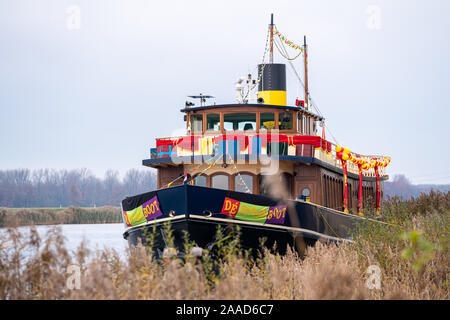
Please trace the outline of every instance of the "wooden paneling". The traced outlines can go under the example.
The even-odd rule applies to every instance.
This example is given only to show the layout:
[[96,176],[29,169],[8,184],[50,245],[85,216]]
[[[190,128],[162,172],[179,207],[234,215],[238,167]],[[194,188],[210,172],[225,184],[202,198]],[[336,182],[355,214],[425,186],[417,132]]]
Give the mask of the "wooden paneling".
[[[180,166],[174,167],[170,167],[158,168],[157,181],[157,187],[158,189],[165,186],[181,175],[181,177],[184,173],[183,167],[181,164]],[[179,185],[183,184],[183,178],[180,178],[180,179],[172,184],[172,186]]]

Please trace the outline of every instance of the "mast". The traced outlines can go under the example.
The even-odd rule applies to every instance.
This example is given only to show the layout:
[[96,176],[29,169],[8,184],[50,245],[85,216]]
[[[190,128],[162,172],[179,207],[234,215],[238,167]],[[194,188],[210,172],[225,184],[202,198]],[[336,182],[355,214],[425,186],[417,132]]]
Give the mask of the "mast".
[[307,51],[306,36],[304,36],[304,70],[305,76],[304,74],[305,83],[305,87],[304,85],[305,91],[305,109],[308,109],[309,103],[309,99],[308,101],[309,96],[308,92],[308,82],[307,63]]
[[270,50],[269,63],[273,64],[273,12],[271,15],[271,23],[269,27],[270,31]]

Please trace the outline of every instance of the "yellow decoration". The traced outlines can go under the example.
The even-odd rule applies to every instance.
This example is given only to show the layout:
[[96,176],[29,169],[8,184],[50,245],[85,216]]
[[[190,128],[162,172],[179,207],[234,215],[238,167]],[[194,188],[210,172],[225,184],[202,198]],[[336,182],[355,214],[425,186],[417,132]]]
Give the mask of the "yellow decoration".
[[271,130],[274,129],[275,125],[275,122],[273,121],[265,121],[264,123],[263,121],[263,125],[267,130]]
[[340,152],[342,149],[342,147],[338,145],[338,146],[335,147],[335,151],[338,152]]
[[349,154],[350,153],[350,149],[346,148],[344,148],[343,151],[345,154]]

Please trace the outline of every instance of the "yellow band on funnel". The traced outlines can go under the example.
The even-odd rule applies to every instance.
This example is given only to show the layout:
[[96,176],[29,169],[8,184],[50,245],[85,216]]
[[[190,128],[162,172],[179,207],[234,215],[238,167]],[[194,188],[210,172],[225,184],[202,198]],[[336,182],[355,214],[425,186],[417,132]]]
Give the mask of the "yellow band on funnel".
[[258,94],[258,98],[263,98],[264,100],[263,104],[274,105],[280,105],[285,106],[286,104],[286,91],[260,91]]

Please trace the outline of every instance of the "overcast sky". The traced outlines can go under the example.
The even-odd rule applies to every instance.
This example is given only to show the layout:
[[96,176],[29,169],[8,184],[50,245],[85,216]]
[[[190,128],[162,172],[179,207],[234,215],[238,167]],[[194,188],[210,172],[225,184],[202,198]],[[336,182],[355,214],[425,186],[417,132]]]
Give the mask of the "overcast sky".
[[[187,95],[202,93],[217,96],[217,103],[235,102],[234,81],[254,69],[262,58],[270,15],[273,11],[277,28],[291,40],[301,43],[305,34],[309,40],[309,81],[311,95],[326,118],[326,124],[340,144],[360,154],[379,154],[391,156],[392,161],[387,171],[390,176],[405,174],[415,183],[450,183],[449,157],[450,51],[450,1],[210,1],[123,1],[3,0],[0,6],[0,168],[90,168],[95,175],[102,176],[106,169],[117,169],[123,174],[128,168],[142,168],[141,160],[149,157],[149,149],[155,146],[155,138],[171,136],[175,129],[184,127],[182,109]],[[297,93],[302,97],[297,81],[288,67],[288,103],[293,104]],[[301,60],[293,63],[302,74]],[[274,62],[284,62],[276,52]]]

